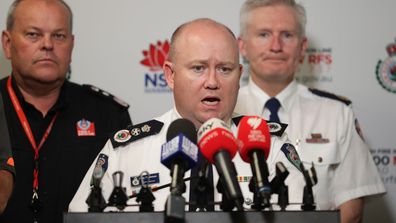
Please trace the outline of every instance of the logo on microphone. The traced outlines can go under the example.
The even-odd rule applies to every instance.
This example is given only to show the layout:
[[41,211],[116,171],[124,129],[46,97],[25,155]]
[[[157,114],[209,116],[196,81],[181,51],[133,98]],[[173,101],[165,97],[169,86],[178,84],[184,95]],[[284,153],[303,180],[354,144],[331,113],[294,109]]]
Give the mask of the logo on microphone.
[[142,51],[144,58],[140,62],[140,64],[148,68],[149,72],[145,73],[144,78],[145,92],[149,93],[153,93],[172,92],[167,85],[162,67],[168,55],[170,45],[168,40],[162,41],[164,42],[158,41],[155,43],[150,44],[148,49]]
[[379,60],[376,67],[376,76],[379,83],[384,89],[390,92],[395,93],[396,93],[396,40],[395,38],[395,43],[390,43],[392,44],[387,45],[386,50],[388,54],[389,57],[387,58],[383,61]]
[[247,122],[253,129],[257,129],[260,125],[262,121],[261,118],[257,117],[251,117],[253,118],[249,118]]

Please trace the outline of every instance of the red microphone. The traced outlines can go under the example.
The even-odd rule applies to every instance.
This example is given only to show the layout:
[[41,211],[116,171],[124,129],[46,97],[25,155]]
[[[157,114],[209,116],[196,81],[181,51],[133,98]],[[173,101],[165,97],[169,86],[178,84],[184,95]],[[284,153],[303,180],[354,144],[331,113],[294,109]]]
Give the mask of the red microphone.
[[243,198],[241,190],[237,180],[237,174],[231,160],[236,154],[238,146],[235,138],[229,128],[224,121],[216,118],[212,118],[205,122],[200,128],[198,132],[198,144],[202,154],[210,163],[215,164],[221,182],[225,190],[226,195],[235,205],[239,211],[243,211]]
[[270,151],[271,138],[267,124],[265,120],[257,116],[246,116],[241,119],[238,128],[238,133],[237,137],[240,141],[241,145],[239,152],[242,159],[246,162],[250,163],[252,169],[254,186],[254,194],[256,199],[254,208],[259,210],[270,206],[271,188],[268,179],[269,173],[266,161]]

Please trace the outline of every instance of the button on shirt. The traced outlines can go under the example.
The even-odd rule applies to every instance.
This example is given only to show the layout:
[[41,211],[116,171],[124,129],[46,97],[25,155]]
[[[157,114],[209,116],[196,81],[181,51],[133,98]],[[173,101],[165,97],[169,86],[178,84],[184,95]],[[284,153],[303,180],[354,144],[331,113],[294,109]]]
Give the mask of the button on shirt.
[[[350,106],[336,100],[315,95],[306,87],[294,81],[275,97],[282,103],[278,113],[281,122],[289,124],[286,131],[289,138],[296,147],[298,154],[307,169],[313,161],[318,177],[318,184],[313,187],[315,199],[319,209],[324,210],[335,209],[341,204],[352,199],[377,194],[384,193],[385,189],[372,158],[367,145],[358,134],[355,127],[355,117]],[[268,119],[270,113],[267,109],[263,110],[263,106],[270,97],[250,80],[248,85],[240,89],[235,112],[245,115],[260,115]],[[301,192],[305,184],[299,186]],[[276,164],[268,162],[269,166]]]
[[[166,133],[170,123],[181,117],[176,110],[172,109],[160,117],[155,119],[165,124],[158,134],[150,136],[137,140],[126,145],[114,148],[110,140],[106,144],[100,153],[108,156],[107,170],[101,182],[103,196],[107,201],[114,187],[112,178],[112,174],[117,171],[124,171],[124,176],[123,187],[126,187],[127,196],[139,192],[140,188],[135,186],[131,185],[131,177],[138,176],[145,170],[151,174],[155,173],[159,173],[159,183],[150,186],[158,186],[170,183],[171,179],[170,174],[170,170],[160,163],[161,145],[166,142]],[[90,193],[90,183],[96,162],[94,161],[84,178],[78,190],[69,206],[69,212],[87,212],[88,206],[85,202]],[[286,182],[288,185],[288,180],[295,181],[303,181],[302,175],[287,159],[280,149],[286,140],[285,138],[271,137],[271,141],[272,149],[268,158],[272,162],[279,160],[283,162],[292,173],[298,173],[292,175]],[[252,176],[250,164],[243,162],[238,153],[233,160],[240,178],[248,178]],[[154,203],[155,212],[164,210],[165,202],[170,192],[168,187],[153,193],[156,199]],[[248,181],[240,182],[241,188],[246,201],[253,201],[253,196],[248,187]],[[292,201],[302,200],[302,194],[290,194]],[[182,195],[189,201],[189,182],[186,182],[186,192]],[[213,175],[215,185],[218,181],[218,175],[216,170],[213,165]],[[221,196],[215,188],[214,201],[221,201]],[[137,211],[140,209],[135,206],[128,206],[124,211]],[[136,204],[135,198],[128,200],[128,204]],[[275,173],[274,167],[270,172],[270,178],[274,177]],[[104,211],[114,211],[116,208],[109,207]],[[235,133],[236,127],[233,123],[230,128]],[[185,177],[190,176],[190,171],[186,171]],[[250,202],[246,202],[244,207],[251,207],[247,205]],[[217,205],[215,209],[219,209]]]

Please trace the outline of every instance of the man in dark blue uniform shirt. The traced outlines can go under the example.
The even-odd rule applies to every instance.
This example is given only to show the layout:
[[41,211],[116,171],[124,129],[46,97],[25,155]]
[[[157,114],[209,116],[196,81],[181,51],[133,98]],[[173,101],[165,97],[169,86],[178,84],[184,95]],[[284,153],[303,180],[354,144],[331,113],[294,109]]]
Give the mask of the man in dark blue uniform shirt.
[[66,80],[66,74],[69,69],[74,41],[74,37],[72,33],[72,13],[68,5],[60,0],[24,0],[15,2],[11,5],[7,19],[7,28],[2,34],[2,44],[5,56],[11,60],[12,74],[0,81],[0,89],[4,99],[5,111],[17,175],[13,194],[4,213],[0,218],[0,222],[62,222],[62,212],[66,210],[84,175],[97,154],[103,146],[110,133],[120,128],[124,128],[131,123],[127,109],[128,105],[118,103],[113,96],[95,87],[77,85]]

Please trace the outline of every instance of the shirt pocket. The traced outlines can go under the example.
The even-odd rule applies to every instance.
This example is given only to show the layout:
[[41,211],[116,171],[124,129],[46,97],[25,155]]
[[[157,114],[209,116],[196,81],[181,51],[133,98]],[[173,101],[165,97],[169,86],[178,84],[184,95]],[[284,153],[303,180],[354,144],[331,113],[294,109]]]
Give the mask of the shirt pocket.
[[301,160],[304,164],[310,164],[313,162],[315,166],[326,166],[335,164],[339,164],[341,160],[339,151],[336,143],[326,143],[322,144],[316,143],[301,143],[300,148],[298,152],[300,156]]

